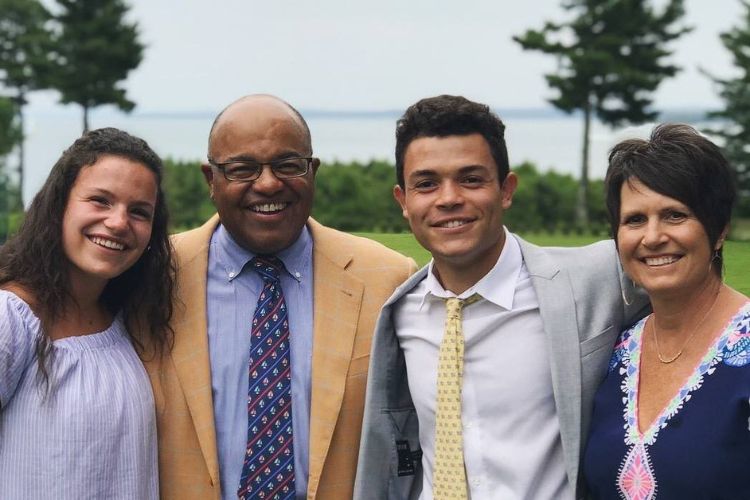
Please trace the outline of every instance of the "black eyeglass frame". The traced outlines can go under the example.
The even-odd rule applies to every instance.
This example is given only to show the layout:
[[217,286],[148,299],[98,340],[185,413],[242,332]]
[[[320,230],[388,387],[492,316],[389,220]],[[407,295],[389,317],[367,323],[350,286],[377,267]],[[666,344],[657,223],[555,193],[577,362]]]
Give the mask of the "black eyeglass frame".
[[[257,180],[262,174],[264,168],[267,164],[271,169],[272,174],[279,180],[290,179],[305,176],[310,170],[310,165],[319,159],[315,157],[290,157],[264,162],[252,160],[234,160],[223,162],[216,162],[210,156],[207,160],[209,165],[221,171],[226,180],[230,182],[251,182]],[[256,176],[240,178],[228,175],[226,168],[227,165],[238,164],[251,164],[261,166]],[[279,165],[292,160],[305,160],[305,170],[300,173],[292,175],[281,175],[274,169],[274,165]]]

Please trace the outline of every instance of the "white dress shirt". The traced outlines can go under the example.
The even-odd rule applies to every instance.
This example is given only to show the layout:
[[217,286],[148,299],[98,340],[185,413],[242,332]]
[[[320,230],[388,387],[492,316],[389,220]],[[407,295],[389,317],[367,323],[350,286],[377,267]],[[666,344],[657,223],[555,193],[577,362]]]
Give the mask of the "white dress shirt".
[[[549,364],[547,339],[543,327],[537,299],[516,239],[506,230],[505,246],[493,269],[473,286],[457,297],[466,298],[477,292],[483,299],[463,310],[463,328],[465,347],[462,399],[462,415],[465,463],[469,495],[472,499],[573,499],[574,491],[567,479]],[[419,285],[397,302],[394,312],[396,332],[407,363],[408,382],[419,420],[419,435],[424,475],[421,499],[432,500],[432,495],[438,354],[445,323],[445,298],[457,296],[443,288],[435,277],[432,261],[427,276]]]

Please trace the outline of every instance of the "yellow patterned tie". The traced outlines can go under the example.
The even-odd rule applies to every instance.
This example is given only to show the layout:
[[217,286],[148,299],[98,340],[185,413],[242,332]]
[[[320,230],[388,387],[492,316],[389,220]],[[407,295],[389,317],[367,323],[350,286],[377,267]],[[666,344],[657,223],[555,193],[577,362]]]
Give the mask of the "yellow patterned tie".
[[463,373],[464,343],[461,312],[463,307],[479,300],[480,296],[475,294],[466,299],[450,298],[446,300],[446,316],[445,331],[440,347],[437,380],[437,408],[435,438],[435,463],[433,479],[433,496],[435,500],[462,500],[468,498],[464,463],[461,412],[461,396]]

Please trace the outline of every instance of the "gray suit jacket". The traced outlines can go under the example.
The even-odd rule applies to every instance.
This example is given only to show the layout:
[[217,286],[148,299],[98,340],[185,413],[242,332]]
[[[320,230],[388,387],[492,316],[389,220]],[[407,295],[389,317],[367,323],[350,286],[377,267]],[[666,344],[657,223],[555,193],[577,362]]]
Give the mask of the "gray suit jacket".
[[[568,478],[571,485],[577,485],[577,496],[584,495],[579,483],[579,462],[589,425],[594,393],[605,374],[607,365],[617,334],[645,314],[648,306],[644,295],[634,290],[629,280],[624,280],[613,242],[606,241],[579,248],[542,248],[517,238],[538,299],[540,312],[550,347],[549,353],[553,387]],[[418,437],[418,421],[408,386],[405,361],[393,325],[393,304],[418,284],[427,274],[426,266],[401,285],[384,305],[377,323],[372,348],[359,460],[354,493],[354,499],[393,500],[418,498],[422,487],[421,454]],[[628,297],[629,305],[623,300],[623,294]]]

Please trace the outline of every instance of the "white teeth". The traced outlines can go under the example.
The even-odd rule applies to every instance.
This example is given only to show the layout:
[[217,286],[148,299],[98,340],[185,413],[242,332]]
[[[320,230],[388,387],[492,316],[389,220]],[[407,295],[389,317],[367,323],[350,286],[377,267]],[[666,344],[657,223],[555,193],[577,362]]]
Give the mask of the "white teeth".
[[441,224],[440,227],[449,228],[453,228],[461,226],[467,223],[464,221],[453,220],[455,221],[451,221]]
[[92,242],[103,247],[116,250],[125,250],[125,245],[110,240],[95,236],[90,238]]
[[660,266],[670,264],[675,262],[679,259],[674,256],[662,256],[664,257],[645,258],[644,260],[647,265],[652,266]]
[[286,203],[265,203],[267,204],[255,205],[251,206],[250,208],[252,211],[264,213],[276,212],[281,210],[285,208]]

